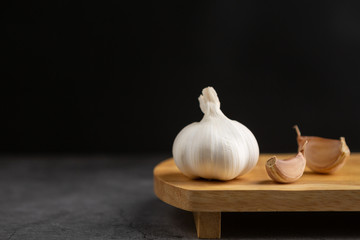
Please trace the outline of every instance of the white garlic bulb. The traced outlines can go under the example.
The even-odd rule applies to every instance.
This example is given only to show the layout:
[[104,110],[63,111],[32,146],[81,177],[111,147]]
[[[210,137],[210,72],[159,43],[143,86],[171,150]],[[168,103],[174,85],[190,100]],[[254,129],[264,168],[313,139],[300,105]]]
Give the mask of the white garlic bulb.
[[203,90],[199,98],[200,107],[204,115],[203,119],[199,122],[195,122],[182,129],[175,139],[173,146],[173,155],[176,165],[182,173],[191,178],[195,178],[199,177],[208,179],[227,180],[233,179],[248,172],[255,167],[259,156],[259,148],[256,139],[250,130],[240,123],[229,119],[224,115],[220,109],[220,103],[217,95],[215,91],[212,87],[208,87]]

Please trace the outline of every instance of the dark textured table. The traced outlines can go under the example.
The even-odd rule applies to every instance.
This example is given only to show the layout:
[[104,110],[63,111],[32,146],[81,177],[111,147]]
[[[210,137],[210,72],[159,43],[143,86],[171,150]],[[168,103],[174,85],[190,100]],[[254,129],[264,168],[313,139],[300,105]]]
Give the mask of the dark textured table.
[[[0,239],[24,239],[29,240],[74,239],[78,240],[87,239],[197,239],[192,213],[177,209],[164,203],[157,199],[153,192],[152,170],[156,164],[169,156],[163,155],[94,155],[92,156],[2,156],[0,162]],[[360,229],[358,225],[359,212],[319,212],[317,213],[222,213],[222,239],[360,239]]]

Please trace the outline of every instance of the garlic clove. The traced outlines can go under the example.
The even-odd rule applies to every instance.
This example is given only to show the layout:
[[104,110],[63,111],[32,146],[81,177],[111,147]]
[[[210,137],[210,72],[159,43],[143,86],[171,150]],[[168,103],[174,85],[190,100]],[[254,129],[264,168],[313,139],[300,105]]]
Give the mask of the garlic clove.
[[297,133],[297,138],[298,146],[302,146],[305,141],[309,141],[308,142],[306,149],[304,153],[307,161],[307,166],[313,171],[319,173],[333,173],[337,171],[343,167],[346,161],[350,155],[350,151],[343,136],[339,140],[335,139],[329,139],[320,137],[310,136],[302,136],[299,129],[296,124],[294,127]]
[[296,181],[303,175],[305,168],[306,164],[306,160],[303,154],[304,149],[307,142],[307,140],[301,149],[295,157],[288,159],[283,160],[279,159],[275,156],[269,159],[266,163],[266,170],[270,178],[276,182],[283,183],[291,183]]

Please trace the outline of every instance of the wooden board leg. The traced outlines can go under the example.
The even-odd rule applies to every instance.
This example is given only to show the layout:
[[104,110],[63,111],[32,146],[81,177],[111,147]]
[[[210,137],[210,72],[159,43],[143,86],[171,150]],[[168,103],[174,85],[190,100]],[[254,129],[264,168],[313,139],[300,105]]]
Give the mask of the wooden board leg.
[[193,212],[194,216],[195,223],[197,231],[197,234],[198,238],[220,238],[221,236],[221,212]]

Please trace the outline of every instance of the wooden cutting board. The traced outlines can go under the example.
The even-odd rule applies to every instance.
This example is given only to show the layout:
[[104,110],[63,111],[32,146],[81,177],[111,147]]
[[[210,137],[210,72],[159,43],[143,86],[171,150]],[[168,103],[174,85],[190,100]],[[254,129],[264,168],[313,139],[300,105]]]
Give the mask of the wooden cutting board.
[[[317,174],[306,168],[304,175],[297,182],[290,184],[282,184],[274,183],[268,176],[265,169],[265,161],[275,154],[261,154],[256,167],[250,173],[230,181],[212,181],[201,179],[191,180],[181,173],[176,166],[173,159],[166,160],[158,164],[154,170],[154,191],[158,198],[171,205],[184,210],[194,212],[195,221],[199,238],[220,238],[221,212],[246,212],[269,211],[360,211],[360,153],[353,153],[343,168],[333,175]],[[277,158],[286,158],[295,154],[276,154]]]

